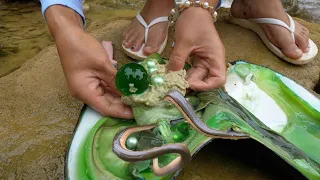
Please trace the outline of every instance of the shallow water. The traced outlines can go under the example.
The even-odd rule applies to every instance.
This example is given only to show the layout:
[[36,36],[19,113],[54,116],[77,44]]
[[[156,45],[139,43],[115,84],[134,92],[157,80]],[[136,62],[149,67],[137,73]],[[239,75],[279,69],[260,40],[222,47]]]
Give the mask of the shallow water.
[[[6,129],[1,129],[0,135],[8,137],[6,143],[0,144],[0,149],[12,153],[5,154],[0,154],[0,179],[32,177],[32,173],[25,176],[24,171],[29,164],[24,164],[24,159],[39,159],[39,156],[43,156],[34,169],[40,168],[34,174],[38,175],[40,171],[45,171],[48,179],[58,179],[62,177],[64,156],[55,158],[47,157],[46,151],[57,151],[57,154],[66,144],[55,144],[53,139],[58,138],[63,139],[63,142],[68,143],[72,132],[65,130],[75,124],[66,120],[58,122],[54,120],[54,112],[52,112],[52,121],[40,125],[37,120],[42,119],[41,117],[33,118],[27,117],[31,122],[25,123],[24,120],[18,120],[14,122],[5,121],[4,123],[13,128],[15,133],[8,132]],[[294,170],[284,164],[285,168],[282,167],[283,162],[269,151],[253,141],[225,141],[217,140],[205,147],[186,168],[178,179],[194,179],[192,180],[204,179],[285,179],[285,175]],[[26,61],[48,46],[54,43],[41,14],[39,5],[35,3],[29,3],[27,4],[22,4],[0,5],[0,41],[8,55],[0,55],[0,77],[4,76],[20,67]],[[110,1],[99,0],[86,2],[91,6],[87,14],[88,27],[93,19],[104,19],[118,17],[134,16],[138,8],[142,5],[142,1]],[[25,128],[36,127],[44,129],[50,129],[57,126],[62,128],[55,134],[50,134],[38,129],[33,133],[25,135],[21,139],[21,133]],[[318,20],[317,8],[320,2],[307,0],[300,2],[301,6],[308,9]],[[297,1],[290,1],[286,6],[288,10],[298,14],[302,17],[305,16],[305,11],[295,9]],[[276,169],[281,172],[279,177],[275,175],[274,168],[280,163],[282,168]],[[46,167],[48,161],[54,161],[55,167]],[[52,149],[52,147],[60,147],[56,149]],[[297,175],[296,179],[302,178]],[[30,107],[36,109],[41,107]],[[271,162],[270,157],[275,160]]]

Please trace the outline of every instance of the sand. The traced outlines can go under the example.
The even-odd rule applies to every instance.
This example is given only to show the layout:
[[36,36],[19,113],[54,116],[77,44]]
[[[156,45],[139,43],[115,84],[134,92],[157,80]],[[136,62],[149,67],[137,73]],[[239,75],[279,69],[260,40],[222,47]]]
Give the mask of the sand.
[[[69,95],[57,52],[55,46],[50,46],[41,51],[38,55],[24,63],[19,69],[5,76],[0,78],[0,85],[1,89],[0,96],[0,179],[18,178],[16,179],[62,179],[64,174],[64,158],[69,144],[83,104]],[[226,13],[220,13],[220,21],[216,23],[218,31],[226,48],[227,56],[227,61],[232,61],[242,59],[271,68],[291,78],[311,91],[319,80],[320,68],[320,53],[312,63],[302,66],[295,66],[287,63],[279,59],[270,52],[267,49],[257,35],[250,31],[224,21]],[[114,42],[115,58],[120,64],[131,61],[124,54],[121,49],[121,39],[123,30],[130,22],[131,18],[123,18],[105,22],[99,21],[93,22],[87,30],[96,37],[99,41],[106,40],[110,40]],[[310,36],[319,47],[320,45],[320,24],[313,24],[297,19],[301,23],[310,29]],[[172,49],[170,46],[172,41],[171,37],[163,55],[164,57],[168,58]],[[222,177],[223,173],[228,172],[227,165],[221,168],[227,169],[219,175]],[[197,175],[191,175],[192,179],[198,179]],[[192,164],[185,169],[189,170],[192,169]]]

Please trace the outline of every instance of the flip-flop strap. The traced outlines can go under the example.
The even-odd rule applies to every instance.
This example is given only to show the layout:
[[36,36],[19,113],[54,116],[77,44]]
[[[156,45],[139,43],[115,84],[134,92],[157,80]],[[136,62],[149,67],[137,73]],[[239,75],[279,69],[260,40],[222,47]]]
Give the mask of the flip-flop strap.
[[140,14],[139,12],[136,16],[137,20],[145,27],[145,42],[144,40],[145,44],[147,42],[148,32],[151,27],[156,24],[162,22],[168,22],[168,18],[167,16],[159,17],[155,19],[148,25]]
[[294,21],[291,16],[287,14],[290,21],[290,28],[287,24],[280,20],[272,18],[252,18],[248,19],[256,23],[263,24],[269,24],[278,25],[283,27],[290,31],[293,39],[295,41],[294,33],[295,31],[295,25]]

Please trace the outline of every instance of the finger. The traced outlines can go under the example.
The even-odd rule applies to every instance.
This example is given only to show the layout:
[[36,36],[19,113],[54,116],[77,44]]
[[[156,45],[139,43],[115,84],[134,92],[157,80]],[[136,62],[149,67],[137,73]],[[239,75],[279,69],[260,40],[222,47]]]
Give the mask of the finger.
[[[105,104],[103,106],[108,108],[105,108],[105,111],[101,111],[105,114],[107,114],[113,117],[116,117],[128,119],[132,119],[133,117],[133,113],[131,107],[127,105],[122,102],[119,96],[116,96],[109,94],[111,92],[107,91],[106,92],[104,95],[104,99],[101,101]],[[110,105],[109,106],[105,106],[109,104],[110,101]]]
[[184,67],[185,62],[189,55],[191,51],[191,49],[178,39],[177,40],[173,50],[172,54],[170,55],[168,69],[170,71],[177,71],[183,69]]
[[192,67],[194,68],[190,69],[191,71],[187,78],[185,79],[188,81],[190,88],[196,91],[202,91],[207,89],[207,86],[205,82],[204,84],[204,79],[209,76],[208,75],[209,71],[205,68],[201,67]]
[[98,78],[105,82],[107,84],[106,86],[110,87],[114,93],[121,95],[121,93],[117,90],[115,82],[115,78],[116,76],[117,70],[112,64],[108,56],[108,54],[105,50],[104,47],[101,46],[102,49],[103,47],[103,52],[104,54],[101,58],[100,63],[97,67],[95,75],[99,77]]
[[207,84],[207,88],[206,88],[207,90],[212,89],[214,89],[222,87],[226,82],[226,76],[220,76],[216,77],[210,77],[204,82]]
[[82,101],[105,116],[128,119],[133,118],[133,116],[131,108],[123,103],[121,101],[120,97],[105,89],[100,85],[96,86],[98,87],[93,88],[89,87],[90,88],[84,88],[80,95]]
[[193,67],[186,73],[188,74],[187,79],[187,80],[191,80],[195,79],[204,80],[207,76],[208,78],[209,70],[207,68],[201,67]]
[[122,95],[119,90],[115,87],[109,85],[109,83],[107,83],[103,80],[101,80],[101,84],[103,85],[106,90],[110,91],[119,96],[123,96]]
[[210,68],[209,70],[210,76],[209,78],[205,80],[205,82],[207,85],[207,89],[214,89],[222,87],[226,82],[226,72],[227,72],[225,63],[222,62],[224,61],[217,61],[219,62],[215,62],[212,66],[215,68]]

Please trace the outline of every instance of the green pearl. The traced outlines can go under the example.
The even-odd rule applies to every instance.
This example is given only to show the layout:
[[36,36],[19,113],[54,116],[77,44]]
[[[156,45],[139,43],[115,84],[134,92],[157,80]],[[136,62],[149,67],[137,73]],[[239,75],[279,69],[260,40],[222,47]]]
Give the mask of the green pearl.
[[154,61],[150,60],[149,59],[146,63],[148,68],[152,68],[156,67],[156,63]]
[[149,68],[148,71],[149,74],[153,74],[157,72],[158,70],[158,68],[156,67],[152,67],[154,68]]
[[126,142],[126,144],[127,148],[133,150],[131,149],[136,149],[136,148],[138,144],[138,139],[135,137],[129,137]]
[[147,59],[145,60],[140,64],[146,69],[153,68],[155,68],[157,67],[157,64],[155,60]]
[[187,72],[192,66],[188,63],[186,62],[184,66],[184,68]]
[[181,133],[177,132],[174,132],[173,136],[173,140],[176,142],[182,142],[183,138]]
[[126,96],[134,94],[140,94],[144,92],[148,89],[150,83],[149,80],[148,74],[146,70],[142,65],[134,63],[130,63],[122,66],[118,71],[116,75],[116,85],[118,90],[122,92]]
[[166,64],[166,62],[164,61],[159,53],[154,53],[150,55],[145,59],[148,60],[155,60],[160,64]]
[[160,86],[164,83],[164,78],[162,76],[158,75],[157,75],[153,77],[152,77],[151,81],[153,85]]
[[178,132],[179,131],[181,133],[186,135],[189,134],[189,124],[184,122],[183,122],[177,125]]

